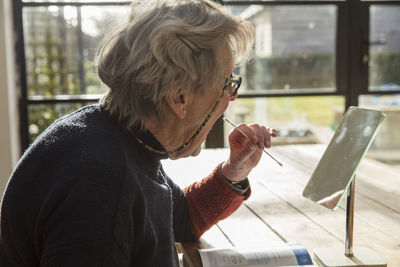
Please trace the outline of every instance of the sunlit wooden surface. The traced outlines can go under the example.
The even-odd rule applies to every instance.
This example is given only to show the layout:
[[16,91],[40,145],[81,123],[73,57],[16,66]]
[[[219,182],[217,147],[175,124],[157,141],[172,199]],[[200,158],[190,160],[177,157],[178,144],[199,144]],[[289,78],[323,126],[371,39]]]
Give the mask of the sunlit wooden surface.
[[[252,195],[232,216],[220,222],[205,233],[199,242],[188,244],[181,244],[187,266],[201,266],[195,249],[206,247],[221,247],[238,246],[243,247],[272,246],[286,242],[299,243],[305,246],[311,254],[314,248],[338,246],[344,247],[345,231],[345,199],[341,204],[339,210],[331,211],[301,196],[302,191],[324,151],[325,145],[295,145],[272,147],[269,151],[285,165],[281,167],[265,155],[249,177],[252,189]],[[399,169],[365,157],[358,170],[356,176],[355,214],[354,231],[354,246],[369,247],[387,262],[388,266],[400,266],[400,174]],[[229,150],[224,149],[205,150],[197,157],[173,161],[167,160],[163,162],[164,167],[169,176],[183,187],[209,174],[214,167],[228,157]]]

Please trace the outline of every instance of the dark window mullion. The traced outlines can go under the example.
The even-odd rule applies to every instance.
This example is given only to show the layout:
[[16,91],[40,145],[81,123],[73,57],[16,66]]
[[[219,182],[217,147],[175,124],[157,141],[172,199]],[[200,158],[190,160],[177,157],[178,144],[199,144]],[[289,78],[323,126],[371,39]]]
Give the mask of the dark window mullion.
[[85,94],[86,90],[85,73],[84,63],[83,44],[82,22],[81,6],[77,6],[77,40],[78,64],[79,80],[80,90],[80,94]]
[[19,80],[20,92],[18,99],[19,111],[19,127],[21,147],[21,155],[28,146],[30,142],[28,127],[29,127],[28,107],[27,98],[28,93],[27,90],[27,80],[26,61],[24,44],[23,23],[23,4],[21,0],[14,0],[13,12],[14,28],[16,32],[16,43],[15,47],[16,55],[16,59],[19,76]]
[[[77,6],[75,7],[82,6],[108,6],[123,5],[127,5],[127,6],[131,4],[131,2],[127,2],[122,1],[118,2],[23,2],[22,4],[23,6],[34,7],[58,6]],[[17,1],[22,1],[20,0],[14,0]]]
[[397,5],[399,4],[399,0],[390,0],[392,1],[388,0],[384,1],[385,0],[362,0],[361,2],[368,5],[376,4],[383,5],[393,5],[393,4]]
[[347,0],[326,1],[311,0],[305,1],[287,1],[283,0],[265,1],[245,1],[247,0],[241,1],[221,1],[219,0],[215,2],[218,2],[224,5],[233,5],[231,6],[238,5],[262,5],[266,6],[285,5],[327,5],[345,3],[346,1]]
[[73,103],[81,103],[94,102],[98,102],[102,95],[58,95],[51,97],[39,96],[35,96],[28,98],[27,102],[29,105],[46,104],[52,104]]
[[[294,92],[288,93],[283,92],[285,91],[286,90],[281,90],[282,92],[264,92],[256,93],[258,92],[250,93],[240,93],[237,98],[248,98],[267,97],[282,97],[303,96],[328,96],[343,95],[343,93],[342,92],[334,91],[327,92],[319,91],[311,92],[313,91],[302,92],[298,92],[302,90],[303,89],[299,89],[295,94]],[[275,91],[279,91],[280,90],[275,90]]]
[[348,2],[349,6],[349,15],[347,19],[349,27],[348,37],[349,43],[349,68],[346,103],[346,109],[350,106],[358,106],[358,99],[359,95],[368,92],[368,60],[368,43],[369,21],[369,13],[368,4],[363,3],[358,0],[353,0]]

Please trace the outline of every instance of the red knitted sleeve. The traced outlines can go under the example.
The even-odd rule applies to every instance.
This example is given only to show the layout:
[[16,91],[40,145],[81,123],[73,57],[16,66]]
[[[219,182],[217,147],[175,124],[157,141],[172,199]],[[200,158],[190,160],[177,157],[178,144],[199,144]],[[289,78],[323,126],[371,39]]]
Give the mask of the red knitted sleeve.
[[218,167],[213,170],[211,174],[202,180],[194,183],[184,189],[188,205],[192,234],[198,239],[207,230],[219,221],[227,217],[237,210],[244,200],[245,200],[249,197],[251,192],[250,187],[244,196],[233,191],[225,182],[218,172]]

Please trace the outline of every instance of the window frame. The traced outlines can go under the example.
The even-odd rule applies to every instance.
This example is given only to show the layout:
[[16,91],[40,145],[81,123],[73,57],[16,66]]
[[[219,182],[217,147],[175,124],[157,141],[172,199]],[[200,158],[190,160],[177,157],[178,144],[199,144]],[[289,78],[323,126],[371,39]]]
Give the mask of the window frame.
[[[316,90],[303,92],[299,90],[280,92],[259,92],[251,93],[247,92],[239,94],[239,98],[276,97],[319,96],[343,96],[345,100],[345,108],[358,105],[358,100],[361,95],[388,95],[399,94],[400,90],[386,91],[370,91],[368,81],[368,62],[363,61],[363,57],[369,59],[369,28],[370,24],[369,11],[371,5],[400,5],[400,1],[358,0],[304,0],[250,1],[216,0],[223,5],[250,5],[254,4],[270,6],[281,5],[333,5],[337,6],[336,31],[336,51],[335,66],[336,74],[335,79],[336,91],[320,91]],[[99,101],[100,95],[77,95],[45,97],[37,96],[28,98],[23,25],[23,8],[28,7],[57,6],[75,6],[78,11],[78,48],[82,33],[80,14],[79,9],[84,6],[122,6],[130,4],[126,1],[113,2],[109,1],[87,2],[82,1],[60,2],[24,2],[20,0],[13,0],[14,26],[16,37],[16,58],[19,77],[20,93],[19,91],[20,138],[22,153],[29,145],[29,121],[28,106],[33,105],[47,104],[80,103],[84,104]],[[220,147],[224,146],[223,133],[223,123],[220,118],[207,138],[206,147]],[[85,88],[82,49],[77,49],[80,51],[78,56],[80,83],[80,88]]]

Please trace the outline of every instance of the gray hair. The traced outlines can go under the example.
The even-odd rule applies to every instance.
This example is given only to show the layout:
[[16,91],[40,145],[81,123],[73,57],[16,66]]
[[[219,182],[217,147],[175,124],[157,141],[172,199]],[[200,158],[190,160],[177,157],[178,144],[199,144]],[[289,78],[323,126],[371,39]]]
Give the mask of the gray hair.
[[221,84],[224,74],[216,52],[218,47],[228,43],[233,52],[235,64],[242,60],[253,43],[253,28],[251,24],[227,13],[220,5],[208,0],[166,0],[142,4],[132,5],[132,14],[128,22],[120,26],[102,40],[97,51],[97,69],[99,77],[109,88],[99,103],[127,127],[143,127],[146,119],[154,117],[162,119],[164,103],[163,99],[167,90],[172,88],[188,92],[200,91],[217,84]]

